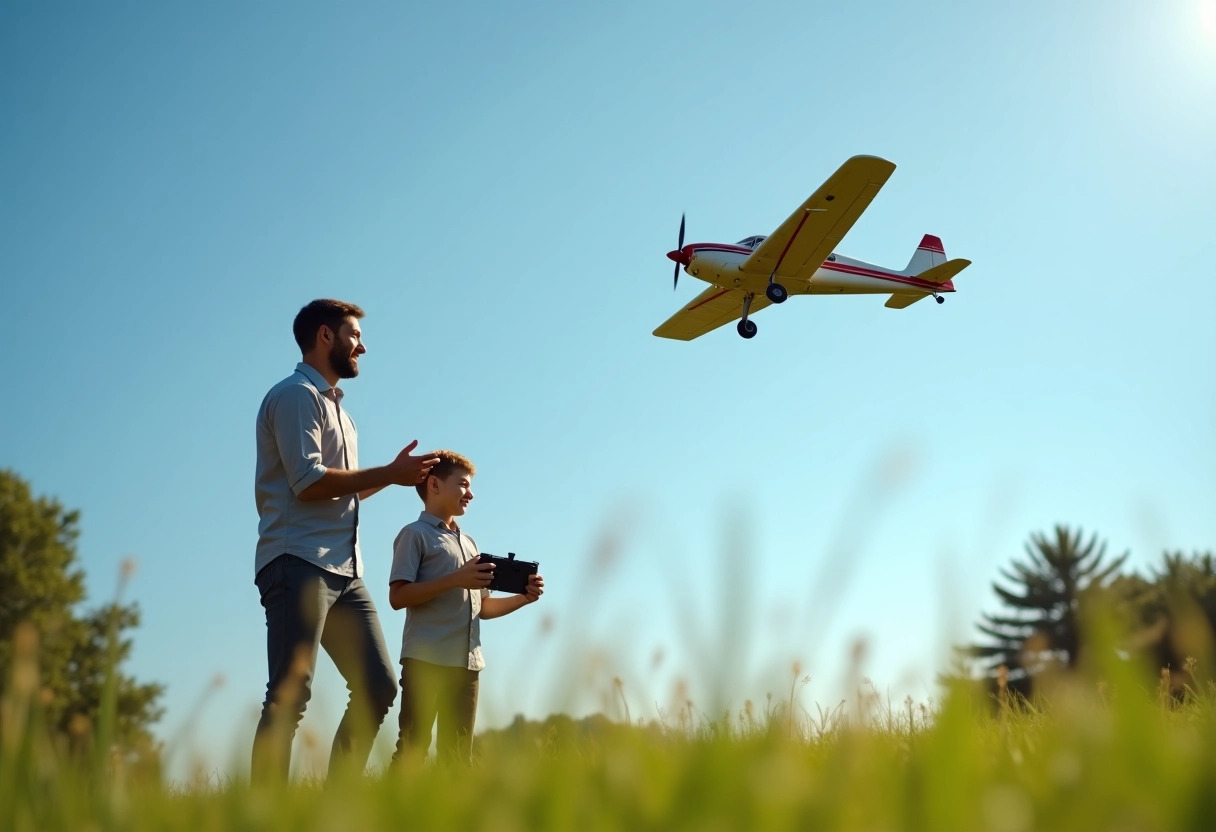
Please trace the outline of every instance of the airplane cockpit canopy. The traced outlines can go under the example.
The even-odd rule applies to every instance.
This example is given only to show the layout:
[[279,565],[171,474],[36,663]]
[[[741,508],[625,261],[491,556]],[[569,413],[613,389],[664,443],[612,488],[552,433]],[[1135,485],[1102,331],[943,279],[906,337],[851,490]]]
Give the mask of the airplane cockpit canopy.
[[758,247],[760,243],[766,239],[766,235],[758,235],[746,238],[738,242],[737,245],[747,247],[754,250]]

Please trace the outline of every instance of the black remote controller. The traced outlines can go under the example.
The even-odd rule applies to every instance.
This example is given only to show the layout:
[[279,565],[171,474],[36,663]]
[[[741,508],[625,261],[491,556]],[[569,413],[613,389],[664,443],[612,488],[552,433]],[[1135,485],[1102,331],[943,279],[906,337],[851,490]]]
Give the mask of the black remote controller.
[[537,574],[539,563],[517,560],[515,554],[509,552],[506,558],[483,553],[479,555],[479,563],[492,563],[495,567],[492,580],[488,588],[493,591],[499,591],[517,594],[525,594],[530,576]]

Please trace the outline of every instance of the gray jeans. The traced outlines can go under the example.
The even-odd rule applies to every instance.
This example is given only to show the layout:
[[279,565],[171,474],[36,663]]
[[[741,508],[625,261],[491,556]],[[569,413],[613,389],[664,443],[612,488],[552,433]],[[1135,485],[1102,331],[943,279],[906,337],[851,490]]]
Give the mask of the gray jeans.
[[372,598],[362,579],[334,574],[296,557],[282,554],[260,571],[255,579],[266,615],[269,682],[253,745],[251,775],[253,782],[285,782],[288,776],[292,741],[310,696],[319,646],[325,649],[348,685],[349,701],[333,742],[329,773],[342,766],[365,767],[379,726],[395,700],[397,685]]

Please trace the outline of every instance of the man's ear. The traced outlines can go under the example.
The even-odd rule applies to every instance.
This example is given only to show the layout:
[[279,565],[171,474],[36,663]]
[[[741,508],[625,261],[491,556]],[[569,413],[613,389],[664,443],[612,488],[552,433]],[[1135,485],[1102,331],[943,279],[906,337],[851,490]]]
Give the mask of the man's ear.
[[322,324],[318,331],[317,340],[321,343],[327,346],[331,345],[335,337],[334,331],[327,325]]

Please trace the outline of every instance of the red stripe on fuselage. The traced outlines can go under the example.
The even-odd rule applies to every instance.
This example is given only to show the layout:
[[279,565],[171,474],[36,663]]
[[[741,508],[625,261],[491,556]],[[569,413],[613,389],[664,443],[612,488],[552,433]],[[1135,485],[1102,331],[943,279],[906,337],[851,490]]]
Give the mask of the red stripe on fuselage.
[[952,283],[937,284],[915,278],[839,263],[824,263],[822,268],[828,271],[834,271],[847,274],[877,278],[923,288],[929,291],[953,291]]
[[[955,291],[952,282],[938,284],[889,272],[826,260],[821,266],[825,270],[854,275],[872,277],[926,289],[931,292],[936,291]],[[686,250],[691,249],[693,254],[702,251],[720,251],[728,253],[736,253],[751,254],[753,250],[740,246],[712,243],[697,243],[685,247]],[[707,298],[705,303],[721,295],[717,295],[712,298]]]
[[743,246],[738,246],[729,244],[711,243],[696,243],[685,246],[685,250],[688,250],[695,254],[698,251],[704,250],[751,254],[753,250]]

